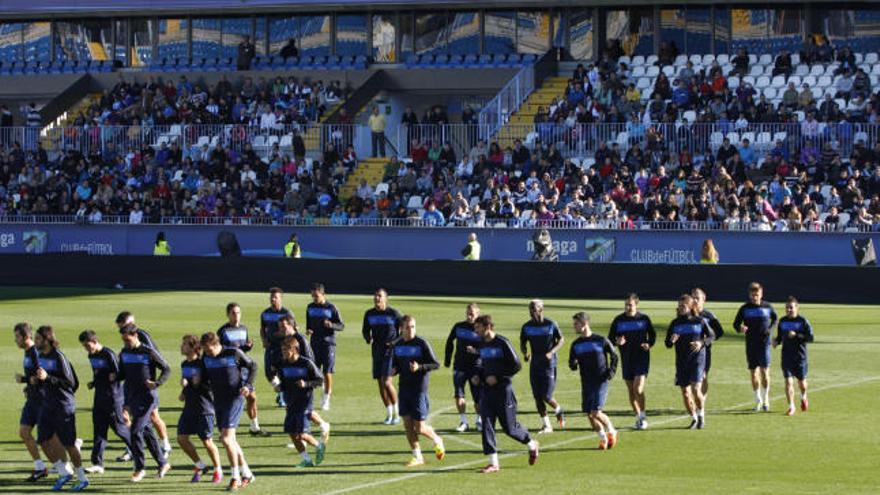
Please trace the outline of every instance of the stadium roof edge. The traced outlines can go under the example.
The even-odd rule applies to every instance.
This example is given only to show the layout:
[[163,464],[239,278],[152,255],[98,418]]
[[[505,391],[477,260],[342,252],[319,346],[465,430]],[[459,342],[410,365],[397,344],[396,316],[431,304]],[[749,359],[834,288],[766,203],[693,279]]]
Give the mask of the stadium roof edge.
[[[300,12],[331,11],[398,10],[402,7],[417,10],[444,8],[484,9],[529,8],[572,8],[621,6],[620,0],[470,0],[433,0],[428,2],[414,0],[214,0],[211,8],[205,8],[203,0],[129,0],[122,2],[115,0],[44,0],[36,3],[23,0],[0,0],[0,20],[18,19],[40,17],[105,17],[121,15],[129,16],[146,15],[191,15],[197,11],[198,15],[265,14],[290,14],[293,6]],[[626,5],[664,5],[672,3],[658,0],[630,0]],[[711,5],[717,3],[710,0],[677,0],[674,5]],[[774,3],[785,4],[824,3],[817,0],[778,0]],[[737,4],[766,4],[764,0],[739,0]]]

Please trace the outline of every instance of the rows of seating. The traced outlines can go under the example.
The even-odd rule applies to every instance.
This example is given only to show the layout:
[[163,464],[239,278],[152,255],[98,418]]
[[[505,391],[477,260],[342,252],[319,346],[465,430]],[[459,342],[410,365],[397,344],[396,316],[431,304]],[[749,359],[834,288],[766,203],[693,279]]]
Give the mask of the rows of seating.
[[436,55],[432,54],[409,55],[405,62],[406,68],[514,68],[536,63],[538,57],[534,54],[504,54],[496,55],[486,54],[478,56],[474,54],[469,54],[464,56],[443,54]]
[[[803,84],[808,84],[815,99],[822,99],[827,93],[834,98],[837,92],[836,83],[840,76],[835,74],[840,66],[837,62],[826,64],[815,64],[811,66],[800,63],[799,54],[791,54],[793,70],[790,77],[782,75],[773,76],[774,56],[770,54],[755,55],[750,54],[749,74],[744,76],[729,76],[727,80],[729,88],[734,92],[741,84],[748,83],[759,93],[754,99],[763,94],[769,102],[776,104],[782,101],[783,93],[792,82],[800,92]],[[647,56],[621,57],[619,63],[627,64],[630,69],[630,78],[640,91],[642,101],[649,100],[657,78],[662,71],[672,82],[687,63],[691,61],[695,73],[709,69],[715,61],[720,65],[724,74],[729,74],[734,68],[731,62],[732,57],[726,54],[714,55],[680,55],[675,59],[674,64],[661,67],[656,64],[658,59],[656,55]],[[857,65],[869,75],[873,88],[880,84],[880,56],[875,52],[865,54],[859,53],[855,54]],[[845,103],[841,100],[837,104],[844,108]]]
[[113,71],[113,61],[105,60],[84,60],[80,61],[72,60],[60,60],[53,62],[0,62],[0,75],[25,75],[48,74],[68,74],[92,72],[109,72]]

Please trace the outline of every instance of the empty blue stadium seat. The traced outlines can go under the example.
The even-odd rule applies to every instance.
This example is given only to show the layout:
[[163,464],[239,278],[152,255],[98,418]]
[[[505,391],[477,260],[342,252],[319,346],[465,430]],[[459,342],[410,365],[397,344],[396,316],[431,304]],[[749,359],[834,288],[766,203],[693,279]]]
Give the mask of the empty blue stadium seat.
[[354,63],[355,69],[359,69],[362,70],[367,68],[368,60],[366,56],[364,55],[357,55],[354,60]]
[[493,56],[489,54],[484,54],[479,56],[479,66],[484,68],[488,67],[491,67],[493,63]]
[[475,68],[479,66],[478,57],[474,54],[468,54],[464,56],[463,65],[468,68]]

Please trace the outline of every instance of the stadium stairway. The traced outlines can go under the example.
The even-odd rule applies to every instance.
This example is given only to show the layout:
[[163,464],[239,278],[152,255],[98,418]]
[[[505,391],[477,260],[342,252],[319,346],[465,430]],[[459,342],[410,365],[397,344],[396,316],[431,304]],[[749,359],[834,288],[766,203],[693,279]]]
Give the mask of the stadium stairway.
[[525,130],[534,123],[534,118],[540,106],[546,108],[557,98],[561,98],[564,94],[569,79],[561,76],[552,76],[545,79],[539,88],[532,92],[518,111],[512,114],[509,120],[496,134],[494,139],[502,149],[508,146],[512,147],[516,139],[526,140]]
[[41,140],[44,148],[48,151],[57,150],[60,142],[60,133],[63,128],[69,125],[69,121],[75,119],[75,117],[84,112],[94,103],[99,102],[103,93],[90,93],[85,96],[79,101],[62,114],[55,120],[41,130]]
[[346,177],[346,182],[340,189],[339,194],[340,198],[343,202],[355,194],[362,179],[366,179],[367,183],[374,187],[381,182],[384,176],[386,167],[389,162],[389,158],[369,157],[370,158],[360,159],[355,169]]

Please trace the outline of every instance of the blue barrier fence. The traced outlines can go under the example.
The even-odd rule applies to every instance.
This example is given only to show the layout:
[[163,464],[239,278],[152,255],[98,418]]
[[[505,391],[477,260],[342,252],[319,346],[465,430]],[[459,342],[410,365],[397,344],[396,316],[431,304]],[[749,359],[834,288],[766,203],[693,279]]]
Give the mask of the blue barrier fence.
[[[304,258],[339,258],[457,260],[470,232],[476,232],[482,245],[482,260],[530,260],[534,254],[533,229],[482,229],[440,228],[436,229],[303,227],[212,225],[200,226],[174,225],[118,225],[0,224],[0,254],[84,252],[95,255],[151,255],[155,238],[160,231],[165,233],[173,255],[202,256],[219,256],[218,237],[221,232],[233,233],[243,256],[282,256],[283,247],[293,231],[298,234]],[[551,231],[553,244],[562,262],[689,264],[699,263],[703,241],[712,239],[723,264],[820,265],[851,266],[857,264],[853,245],[855,241],[880,243],[880,233],[833,233],[818,235],[807,233],[660,231],[604,231],[577,229],[557,229]]]

